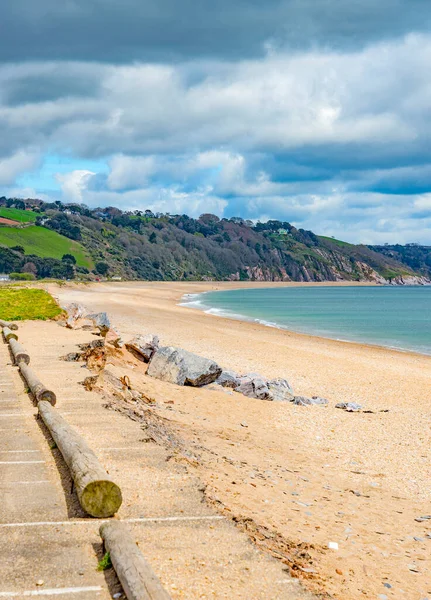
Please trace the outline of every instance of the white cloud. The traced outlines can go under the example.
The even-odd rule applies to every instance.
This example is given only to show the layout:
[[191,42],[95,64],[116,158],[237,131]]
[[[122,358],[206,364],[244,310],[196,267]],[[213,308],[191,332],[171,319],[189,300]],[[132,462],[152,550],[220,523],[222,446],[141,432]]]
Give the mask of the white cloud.
[[36,152],[31,152],[23,150],[20,150],[11,156],[0,160],[0,185],[9,185],[13,184],[18,176],[28,171],[35,169],[40,163],[40,155]]
[[60,184],[64,201],[69,202],[82,202],[84,192],[86,191],[88,182],[95,173],[87,170],[75,170],[68,173],[56,173],[56,179]]

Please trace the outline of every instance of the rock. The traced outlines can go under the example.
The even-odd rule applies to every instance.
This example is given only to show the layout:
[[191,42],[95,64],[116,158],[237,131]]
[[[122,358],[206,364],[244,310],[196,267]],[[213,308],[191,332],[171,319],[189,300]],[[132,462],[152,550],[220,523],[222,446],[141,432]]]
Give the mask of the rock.
[[293,391],[287,380],[280,378],[269,380],[263,376],[257,373],[251,373],[237,377],[240,383],[234,390],[235,391],[249,397],[271,401],[292,401],[294,397],[293,395]]
[[273,400],[273,395],[268,386],[268,380],[262,376],[256,373],[251,373],[240,377],[240,385],[234,389],[235,391],[248,397],[266,400]]
[[66,327],[73,329],[77,320],[82,318],[85,314],[86,310],[84,306],[78,303],[71,303],[70,305],[66,306],[65,311],[66,309],[67,316],[66,323]]
[[78,348],[79,348],[84,351],[85,351],[96,348],[103,348],[104,346],[104,340],[99,339],[95,339],[88,343],[78,344]]
[[415,518],[415,521],[419,522],[423,522],[427,520],[431,520],[431,515],[426,515],[419,517]]
[[318,397],[313,397],[311,398],[299,396],[295,396],[293,400],[292,399],[292,403],[299,406],[320,405],[327,405],[328,403],[329,402],[325,399]]
[[223,370],[221,374],[217,379],[215,383],[224,387],[232,388],[233,389],[237,388],[240,384],[240,378],[236,372],[227,370]]
[[132,353],[135,357],[144,362],[149,362],[154,354],[159,348],[159,337],[154,334],[147,334],[145,335],[138,335],[134,337],[131,341],[126,343],[125,345],[128,351]]
[[160,347],[154,354],[149,364],[147,375],[154,377],[158,379],[179,385],[188,385],[198,387],[206,385],[215,381],[220,375],[222,371],[218,364],[211,360],[199,356],[179,348],[171,347]]
[[81,357],[81,353],[77,352],[71,352],[73,353],[69,353],[64,356],[61,357],[61,361],[62,360],[69,362],[75,362],[79,361]]
[[116,348],[120,348],[124,345],[123,344],[121,337],[115,330],[111,328],[107,333],[105,338],[105,342],[115,347]]
[[91,314],[86,316],[86,319],[92,321],[94,326],[98,329],[104,338],[108,332],[110,328],[110,321],[108,316],[106,312],[99,312],[101,313]]
[[356,403],[349,402],[345,403],[343,402],[335,405],[336,408],[339,408],[347,411],[348,412],[358,412],[362,410],[362,406]]
[[281,378],[277,378],[269,381],[267,385],[273,397],[273,401],[292,401],[294,397],[293,393],[293,389],[290,385],[286,379]]

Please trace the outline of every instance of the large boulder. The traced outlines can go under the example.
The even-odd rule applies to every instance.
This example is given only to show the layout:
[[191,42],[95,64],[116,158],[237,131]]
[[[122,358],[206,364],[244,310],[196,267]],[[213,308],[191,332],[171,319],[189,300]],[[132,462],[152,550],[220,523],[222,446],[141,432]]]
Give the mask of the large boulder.
[[86,319],[92,321],[95,328],[99,329],[102,336],[105,337],[108,332],[110,328],[110,321],[108,316],[106,312],[101,312],[99,313],[86,315]]
[[267,384],[269,389],[273,397],[273,401],[292,401],[294,397],[293,389],[286,379],[280,378],[270,380]]
[[188,385],[198,387],[206,385],[215,381],[220,375],[222,371],[218,364],[213,361],[175,347],[160,347],[151,359],[147,372],[148,375],[164,381],[181,385]]
[[247,397],[256,398],[264,400],[274,400],[268,385],[268,380],[264,377],[256,373],[250,373],[240,377],[240,385],[234,389],[236,392],[241,393]]
[[271,401],[292,401],[294,397],[292,388],[291,387],[287,380],[280,378],[270,380],[257,373],[251,373],[239,377],[240,385],[234,388],[235,391],[248,397]]
[[138,335],[134,337],[131,341],[126,343],[125,345],[128,351],[130,351],[135,357],[144,362],[149,362],[154,354],[159,348],[159,337],[154,334],[147,334],[145,335]]
[[64,308],[67,314],[66,327],[71,329],[74,328],[76,321],[83,318],[85,314],[86,310],[84,306],[78,303],[71,303]]

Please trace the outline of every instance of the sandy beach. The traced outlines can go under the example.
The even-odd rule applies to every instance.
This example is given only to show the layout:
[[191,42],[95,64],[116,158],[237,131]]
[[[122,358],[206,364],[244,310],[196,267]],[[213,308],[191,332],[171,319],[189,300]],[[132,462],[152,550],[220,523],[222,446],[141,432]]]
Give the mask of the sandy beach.
[[[63,303],[80,302],[93,311],[106,311],[125,341],[139,333],[158,333],[163,345],[175,345],[215,360],[222,366],[240,372],[259,372],[268,377],[286,377],[298,395],[318,395],[328,399],[328,407],[303,407],[251,399],[229,391],[177,387],[145,376],[145,365],[121,368],[130,378],[134,386],[155,400],[158,413],[168,420],[199,458],[194,468],[206,487],[206,495],[222,512],[238,519],[251,518],[257,525],[278,533],[292,552],[310,554],[314,568],[301,574],[310,590],[341,600],[365,598],[421,600],[431,594],[431,520],[415,521],[419,517],[431,514],[431,386],[431,357],[298,334],[261,325],[218,317],[178,305],[183,294],[250,286],[236,283],[137,283],[49,286],[49,291]],[[347,413],[335,408],[336,402],[358,402],[369,412]],[[328,542],[337,542],[338,550],[328,549]]]

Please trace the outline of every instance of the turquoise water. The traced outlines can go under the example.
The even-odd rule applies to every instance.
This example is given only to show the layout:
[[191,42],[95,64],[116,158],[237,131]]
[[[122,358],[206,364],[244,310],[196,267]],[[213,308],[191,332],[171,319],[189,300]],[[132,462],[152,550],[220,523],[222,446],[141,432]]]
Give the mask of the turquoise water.
[[400,286],[340,287],[320,286],[318,287],[299,287],[246,289],[207,293],[187,296],[183,300],[183,304],[215,314],[259,322],[267,325],[340,340],[362,342],[418,352],[431,355],[431,286]]

